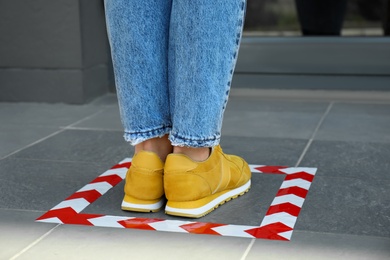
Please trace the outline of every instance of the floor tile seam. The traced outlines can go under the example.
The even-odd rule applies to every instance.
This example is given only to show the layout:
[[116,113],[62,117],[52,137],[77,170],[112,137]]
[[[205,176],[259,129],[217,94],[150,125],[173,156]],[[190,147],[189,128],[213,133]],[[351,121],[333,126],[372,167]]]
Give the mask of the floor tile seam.
[[334,104],[334,102],[330,102],[328,105],[327,109],[324,112],[312,134],[305,147],[296,164],[295,163],[295,167],[299,167],[298,166],[302,161],[304,157],[307,153],[315,137],[326,118],[329,114]]
[[25,209],[9,208],[4,208],[0,207],[0,210],[3,211],[9,211],[24,212],[37,213],[41,213],[39,214],[47,212],[47,210],[33,210]]
[[383,139],[379,141],[380,140],[376,141],[371,140],[369,141],[362,141],[361,139],[357,140],[347,140],[344,138],[331,139],[322,137],[315,137],[317,138],[313,139],[313,142],[332,142],[341,143],[360,144],[390,144],[390,138],[389,141],[383,140]]
[[19,161],[23,160],[28,161],[45,162],[51,162],[64,163],[68,163],[72,164],[77,163],[85,164],[89,164],[93,163],[94,165],[99,164],[103,164],[102,161],[77,161],[65,160],[61,160],[55,159],[57,160],[51,159],[34,158],[16,157],[10,157],[12,158],[7,158],[5,159],[11,160],[15,160]]
[[40,242],[46,238],[48,236],[56,229],[62,224],[57,224],[56,226],[52,228],[44,234],[34,241],[28,245],[8,260],[14,260],[18,258],[29,250],[35,246]]
[[340,90],[311,90],[289,89],[272,89],[250,88],[242,88],[238,88],[232,89],[230,97],[235,98],[239,97],[244,98],[274,100],[289,100],[304,101],[329,102],[338,101],[349,102],[353,101],[374,102],[384,102],[388,104],[390,103],[390,91],[362,91]]
[[[305,119],[310,116],[315,116],[322,115],[323,111],[314,112],[310,111],[267,111],[261,110],[259,109],[258,111],[254,109],[252,110],[242,110],[236,109],[238,110],[230,111],[226,114],[226,118],[233,117],[231,118],[236,119],[238,115],[240,120],[254,120],[258,119],[260,116],[263,117],[267,116],[268,117],[272,116],[271,119],[274,119],[275,116],[282,116],[283,118],[287,117],[291,118],[292,117],[300,117],[305,116],[307,117],[303,119]],[[255,119],[254,116],[258,116]],[[252,117],[250,118],[248,119],[248,117]]]
[[306,141],[310,139],[306,138],[294,137],[289,136],[287,137],[267,136],[260,136],[262,135],[254,136],[245,135],[227,134],[223,134],[221,139],[223,140],[228,137],[232,138],[236,137],[239,138],[245,138],[252,139],[250,138],[265,139],[272,139],[297,140],[302,140]]
[[294,123],[297,120],[302,120],[306,121],[314,117],[322,116],[323,112],[300,112],[280,111],[276,112],[272,111],[268,112],[248,110],[246,111],[237,111],[231,112],[227,114],[224,120],[239,120],[250,121],[261,120],[278,121],[282,120],[285,121],[290,119],[294,119]]
[[363,180],[367,183],[374,182],[379,182],[377,181],[384,182],[390,182],[390,177],[389,179],[379,178],[367,178],[361,177],[343,176],[327,176],[321,175],[320,171],[318,171],[314,180],[314,181],[319,178],[335,179],[344,180]]
[[9,122],[2,122],[2,125],[0,127],[8,127],[6,126],[14,127],[27,128],[31,126],[32,127],[46,128],[53,129],[58,129],[62,127],[61,125],[49,125],[41,124],[27,123],[23,122],[19,123]]
[[101,109],[92,114],[89,115],[79,120],[75,121],[75,122],[64,127],[65,128],[72,127],[83,122],[92,118],[93,117],[98,115],[102,113],[109,108],[101,108]]
[[249,253],[251,250],[256,240],[255,238],[252,238],[248,246],[241,257],[240,260],[245,260],[249,254]]
[[[5,159],[13,155],[30,147],[34,145],[42,142],[52,137],[65,131],[65,129],[59,129],[59,130],[52,133],[29,144],[10,153],[6,155],[1,158],[0,159],[1,160]],[[71,127],[88,119],[103,112],[105,110],[100,110],[75,122],[68,125],[67,127]]]
[[73,130],[90,131],[99,131],[116,132],[123,132],[123,130],[121,129],[99,128],[83,127],[61,127],[62,129],[69,130]]
[[236,100],[244,101],[242,100],[253,101],[263,101],[284,102],[298,103],[313,104],[315,103],[320,104],[333,102],[338,103],[352,104],[371,105],[390,105],[390,101],[381,101],[359,100],[353,100],[331,99],[310,99],[288,98],[290,97],[282,98],[277,98],[247,97],[246,97],[237,96],[233,98]]
[[27,123],[27,124],[23,122],[24,123],[13,123],[15,122],[3,123],[2,121],[2,125],[0,127],[6,126],[15,127],[23,127],[25,128],[30,126],[34,127],[59,129],[69,129],[74,130],[72,129],[79,130],[99,130],[116,131],[120,131],[122,130],[110,128],[96,128],[82,127],[63,125],[53,125],[41,124]]

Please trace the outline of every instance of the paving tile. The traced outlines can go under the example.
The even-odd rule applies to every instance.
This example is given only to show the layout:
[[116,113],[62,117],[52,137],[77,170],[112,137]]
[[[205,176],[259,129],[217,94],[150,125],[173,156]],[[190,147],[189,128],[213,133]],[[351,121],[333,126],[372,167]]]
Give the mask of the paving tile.
[[58,228],[38,244],[17,259],[73,259],[76,255],[78,259],[181,259],[240,259],[249,243],[250,239],[240,238],[220,237],[209,235],[196,235],[149,231],[108,228],[102,228],[82,226],[75,226],[65,225]]
[[309,139],[314,131],[322,115],[301,114],[299,115],[287,112],[283,113],[261,112],[242,112],[236,111],[234,112],[230,112],[229,117],[225,117],[222,133],[228,135],[237,135],[238,132],[241,136],[252,137],[260,137],[283,138],[292,138]]
[[58,128],[54,127],[39,126],[31,125],[27,127],[22,127],[21,125],[7,124],[0,124],[0,158],[9,154],[30,144],[55,132],[59,130]]
[[296,229],[301,230],[317,232],[324,232],[340,234],[363,235],[382,237],[390,238],[390,199],[389,195],[390,185],[390,180],[381,180],[368,178],[364,179],[336,177],[330,177],[316,176],[313,182],[296,224]]
[[30,159],[53,160],[92,162],[96,163],[105,162],[109,163],[113,165],[117,163],[126,157],[131,157],[133,154],[133,149],[129,144],[124,141],[122,132],[104,131],[71,130],[67,130],[46,140],[13,155],[12,158],[25,158]]
[[390,144],[386,143],[353,142],[331,141],[314,141],[311,145],[307,153],[303,159],[300,165],[308,165],[318,167],[319,170],[317,174],[318,176],[347,177],[365,179],[386,180],[390,180],[389,171],[390,173]]
[[[307,140],[301,139],[277,138],[265,138],[247,137],[222,135],[221,146],[225,153],[235,154],[243,157],[249,164],[274,165],[295,166],[307,143]],[[312,165],[304,165],[308,167]]]
[[270,259],[290,259],[294,260],[311,259],[344,259],[365,260],[369,259],[382,260],[389,259],[390,253],[390,239],[365,236],[355,236],[343,234],[315,233],[295,231],[291,241],[285,242],[266,240],[256,240],[248,255],[245,260]]
[[323,140],[359,141],[366,142],[382,142],[390,143],[390,105],[382,104],[340,104],[336,103],[324,121],[316,136],[316,139]]
[[93,116],[86,120],[74,125],[75,128],[98,129],[103,129],[123,132],[123,126],[122,126],[119,114],[119,110],[118,106],[114,105],[116,106],[110,106],[100,113]]
[[80,105],[51,104],[23,103],[0,103],[0,117],[3,125],[12,124],[25,127],[30,125],[41,126],[66,126],[95,113],[98,111],[96,106]]
[[351,114],[355,115],[366,116],[374,116],[372,117],[380,116],[389,117],[390,109],[390,104],[374,104],[354,103],[335,103],[332,108],[332,109],[329,114],[330,115],[350,116]]
[[[296,74],[283,74],[279,71],[275,74],[268,74],[264,71],[258,74],[236,73],[232,81],[232,88],[237,89],[243,88],[248,89],[257,89],[280,90],[278,89],[295,91],[300,90],[308,91],[306,90],[347,91],[388,91],[389,87],[390,77],[386,76],[375,77],[358,75],[354,72],[349,75],[320,75],[316,74],[310,75],[305,71],[305,75],[300,76]],[[364,100],[365,96],[360,99]]]
[[273,99],[275,100],[270,100],[258,98],[244,97],[233,97],[235,96],[229,98],[229,100],[226,111],[228,113],[231,111],[243,111],[266,112],[278,112],[282,113],[287,112],[302,113],[306,113],[321,114],[325,112],[330,102],[317,102],[289,100],[287,99],[281,100]]
[[309,139],[312,135],[316,127],[327,107],[327,103],[312,103],[308,102],[304,103],[292,102],[278,102],[255,100],[257,101],[243,101],[236,99],[229,104],[225,114],[222,133],[228,135],[236,135],[250,137],[292,138]]
[[96,99],[89,103],[89,105],[106,106],[116,105],[118,104],[117,95],[113,93],[109,93],[107,94],[102,96]]
[[35,241],[41,236],[57,225],[55,224],[40,225],[34,222],[35,219],[40,216],[43,212],[24,211],[0,209],[0,242],[1,246],[0,255],[0,259],[9,259],[16,254]]
[[0,161],[0,208],[35,210],[39,210],[45,212],[66,198],[85,185],[109,168],[108,164],[102,164],[59,162],[44,161],[17,159],[5,159]]

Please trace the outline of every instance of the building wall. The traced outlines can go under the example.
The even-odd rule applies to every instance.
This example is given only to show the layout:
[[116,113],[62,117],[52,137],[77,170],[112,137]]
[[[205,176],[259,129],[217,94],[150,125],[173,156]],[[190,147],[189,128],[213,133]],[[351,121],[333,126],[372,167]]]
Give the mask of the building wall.
[[112,69],[109,63],[109,50],[105,28],[103,4],[101,0],[0,0],[0,101],[25,101],[48,102],[83,103],[108,91],[110,83],[109,78]]

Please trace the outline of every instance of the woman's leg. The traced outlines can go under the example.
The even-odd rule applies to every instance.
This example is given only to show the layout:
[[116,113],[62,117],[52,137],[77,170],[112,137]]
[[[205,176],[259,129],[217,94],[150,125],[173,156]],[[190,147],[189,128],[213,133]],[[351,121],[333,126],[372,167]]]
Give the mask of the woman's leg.
[[170,110],[168,92],[168,41],[171,5],[170,1],[152,0],[145,1],[131,0],[105,0],[105,8],[108,34],[110,43],[120,112],[125,133],[124,138],[134,146],[146,140],[166,135],[171,130]]
[[126,175],[125,194],[122,204],[122,209],[142,212],[157,211],[164,205],[163,172],[165,157],[173,150],[167,137],[171,129],[170,111],[168,91],[168,42],[171,2],[167,0],[150,0],[146,1],[132,0],[105,0],[105,5],[107,28],[111,49],[121,118],[125,133],[124,138],[135,146],[135,154],[130,168]]
[[164,184],[165,194],[168,201],[165,209],[167,214],[194,218],[203,216],[225,202],[242,194],[249,190],[251,174],[248,164],[241,157],[224,154],[219,145],[223,115],[227,101],[241,37],[245,7],[245,0],[173,0],[170,29],[169,48],[169,87],[172,130],[169,137],[174,147],[174,153],[168,155],[164,168]]
[[237,57],[243,27],[245,8],[245,0],[173,0],[169,36],[169,86],[171,117],[173,128],[169,138],[174,146],[205,147],[211,147],[217,145],[220,139],[223,114],[226,106],[233,73]]

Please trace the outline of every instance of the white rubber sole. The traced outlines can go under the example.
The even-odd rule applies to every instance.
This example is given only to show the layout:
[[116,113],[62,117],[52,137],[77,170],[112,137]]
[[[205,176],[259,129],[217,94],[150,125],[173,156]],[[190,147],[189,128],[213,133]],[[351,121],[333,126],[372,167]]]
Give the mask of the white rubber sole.
[[242,195],[248,191],[251,185],[251,179],[247,183],[237,188],[224,193],[219,196],[213,200],[203,206],[196,208],[192,208],[188,209],[171,207],[167,204],[165,208],[166,214],[177,216],[196,218],[202,217],[212,211],[219,206],[230,200]]
[[159,211],[163,207],[165,203],[165,199],[163,198],[158,201],[158,202],[151,204],[140,204],[130,203],[123,200],[121,206],[122,210],[130,211],[143,212],[155,212]]

